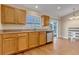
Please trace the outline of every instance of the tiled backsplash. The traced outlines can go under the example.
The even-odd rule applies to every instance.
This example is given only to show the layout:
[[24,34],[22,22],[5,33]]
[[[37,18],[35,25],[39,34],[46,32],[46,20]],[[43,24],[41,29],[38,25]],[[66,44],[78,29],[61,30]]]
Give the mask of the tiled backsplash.
[[6,25],[2,25],[2,29],[50,29],[49,26],[44,26],[46,27],[42,26],[38,27],[39,26],[32,25],[26,24],[28,25],[21,25],[9,24],[4,24]]
[[[29,24],[25,25],[21,25],[9,24],[5,24],[7,25],[2,25],[2,29],[31,29],[36,28],[32,25],[27,25]],[[40,28],[39,26],[38,28]]]

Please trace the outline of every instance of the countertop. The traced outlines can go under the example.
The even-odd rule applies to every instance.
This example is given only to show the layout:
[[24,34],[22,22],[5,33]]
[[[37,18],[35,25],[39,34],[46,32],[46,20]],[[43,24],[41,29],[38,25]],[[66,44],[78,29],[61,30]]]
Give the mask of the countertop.
[[13,33],[26,32],[38,32],[43,31],[48,32],[52,32],[52,30],[48,30],[40,29],[10,29],[12,30],[8,29],[10,30],[0,30],[0,34],[2,34]]

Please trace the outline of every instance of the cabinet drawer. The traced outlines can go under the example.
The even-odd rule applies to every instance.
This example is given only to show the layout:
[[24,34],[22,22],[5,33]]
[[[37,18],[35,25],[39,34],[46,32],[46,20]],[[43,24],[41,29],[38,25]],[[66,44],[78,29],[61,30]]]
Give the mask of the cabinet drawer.
[[3,38],[15,37],[17,37],[17,35],[15,34],[3,34]]
[[27,33],[19,33],[18,36],[27,36],[29,34]]
[[37,38],[38,36],[38,32],[30,32],[29,35],[30,38]]

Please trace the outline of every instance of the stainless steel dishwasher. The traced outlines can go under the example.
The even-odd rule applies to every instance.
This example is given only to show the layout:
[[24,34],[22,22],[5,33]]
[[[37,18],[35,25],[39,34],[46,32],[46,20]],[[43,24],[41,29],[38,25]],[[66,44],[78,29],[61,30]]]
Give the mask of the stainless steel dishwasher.
[[47,33],[47,43],[52,42],[53,42],[53,31],[49,31],[45,32]]

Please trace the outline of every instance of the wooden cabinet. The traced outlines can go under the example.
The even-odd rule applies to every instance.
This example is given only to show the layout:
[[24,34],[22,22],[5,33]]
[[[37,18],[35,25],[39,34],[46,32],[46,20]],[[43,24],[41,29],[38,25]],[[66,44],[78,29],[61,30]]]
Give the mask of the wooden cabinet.
[[0,24],[1,22],[1,3],[0,5]]
[[1,13],[3,14],[2,17],[2,23],[5,24],[14,24],[15,23],[14,12],[14,8],[7,6],[2,5],[2,9]]
[[0,37],[0,54],[12,54],[20,51],[24,51],[22,50],[33,48],[41,45],[46,44],[46,32],[40,31],[42,32],[24,32],[14,33],[10,33],[6,34],[8,33],[4,34],[1,34]]
[[3,5],[1,5],[1,23],[4,24],[5,22],[5,6]]
[[39,45],[47,44],[46,43],[46,32],[40,32],[39,37]]
[[[11,54],[11,53],[15,53],[17,51],[17,38],[16,38],[16,34],[9,34],[9,35],[8,34],[3,35],[3,54]],[[13,35],[15,35],[13,36]],[[12,36],[11,36],[12,35]],[[15,37],[14,37],[15,36]]]
[[38,46],[39,41],[38,43],[39,38],[38,40],[38,34],[40,33],[36,32],[29,32],[29,48],[32,48]]
[[26,11],[24,10],[19,9],[15,9],[15,15],[16,23],[19,24],[23,24],[27,21],[25,21],[26,17]]
[[24,24],[26,19],[26,10],[18,9],[10,6],[2,5],[1,6],[1,23],[4,24]]
[[0,56],[2,53],[2,38],[0,34]]
[[23,50],[28,49],[28,33],[19,33],[18,36],[18,51],[19,51]]
[[49,25],[49,21],[50,17],[45,15],[40,16],[42,17],[43,22],[44,26],[48,26]]

